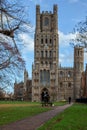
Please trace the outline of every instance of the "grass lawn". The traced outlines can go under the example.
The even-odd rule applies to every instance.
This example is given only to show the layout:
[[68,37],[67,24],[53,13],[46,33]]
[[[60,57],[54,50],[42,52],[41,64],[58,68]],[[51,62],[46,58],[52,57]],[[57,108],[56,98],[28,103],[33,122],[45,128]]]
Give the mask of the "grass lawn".
[[47,107],[49,108],[43,107],[42,107],[40,103],[32,102],[34,103],[30,102],[22,102],[18,101],[18,102],[13,101],[9,101],[5,102],[7,101],[3,102],[5,101],[0,101],[0,126],[3,125],[8,124],[15,121],[23,119],[27,117],[29,117],[35,115],[39,113],[43,113],[42,112],[50,110],[52,108]]
[[60,101],[58,102],[54,102],[54,106],[60,106],[64,105],[68,103],[67,101]]
[[[43,107],[42,108],[41,103],[33,102],[16,101],[0,101],[0,126],[3,125],[8,124],[12,122],[14,122],[18,120],[24,119],[24,118],[28,117],[41,113],[45,111],[47,111],[53,108],[51,107]],[[59,105],[63,105],[67,103],[65,102],[58,102],[54,103],[55,106]]]
[[57,115],[53,118],[50,120],[45,124],[38,129],[39,130],[87,130],[87,105],[85,104],[74,104],[74,105],[67,109],[63,112],[61,114]]

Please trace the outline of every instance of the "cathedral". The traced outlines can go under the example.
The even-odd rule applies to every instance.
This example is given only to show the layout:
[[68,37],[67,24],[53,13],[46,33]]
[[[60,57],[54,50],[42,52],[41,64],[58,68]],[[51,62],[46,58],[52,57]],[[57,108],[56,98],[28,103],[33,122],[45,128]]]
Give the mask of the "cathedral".
[[[31,98],[29,98],[33,101],[41,101],[41,97],[42,93],[48,93],[50,98],[50,101],[57,101],[64,100],[68,100],[68,97],[71,97],[72,99],[73,100],[77,98],[80,98],[82,93],[81,82],[82,73],[84,70],[84,48],[80,46],[75,46],[74,49],[74,57],[73,55],[74,60],[73,67],[65,67],[59,66],[59,43],[58,24],[58,9],[57,5],[55,5],[53,6],[53,10],[52,12],[44,11],[40,12],[40,6],[38,5],[36,5],[36,26],[34,38],[34,63],[32,66],[32,83],[30,89],[31,87],[31,94],[30,92]],[[27,88],[30,86],[26,86],[26,79],[25,77],[23,88],[25,92],[27,92]],[[23,74],[26,75],[27,72]],[[16,88],[15,91],[17,88],[16,86]]]

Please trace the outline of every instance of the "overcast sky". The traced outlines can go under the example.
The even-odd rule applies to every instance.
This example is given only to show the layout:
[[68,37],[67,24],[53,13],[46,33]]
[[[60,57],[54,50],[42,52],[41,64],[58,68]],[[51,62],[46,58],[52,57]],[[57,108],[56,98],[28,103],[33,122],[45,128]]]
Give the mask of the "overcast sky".
[[[44,11],[53,11],[53,5],[56,4],[58,5],[58,24],[59,42],[59,62],[60,62],[62,66],[73,67],[73,49],[70,45],[70,39],[71,39],[75,36],[72,34],[73,30],[73,29],[78,22],[85,20],[85,19],[87,15],[87,0],[24,0],[24,3],[22,0],[22,4],[26,6],[27,12],[27,14],[29,18],[30,22],[32,26],[31,32],[28,34],[25,33],[21,35],[20,36],[24,42],[25,44],[25,48],[23,50],[23,56],[26,62],[26,69],[27,69],[29,73],[29,77],[33,76],[32,75],[32,64],[34,61],[34,37],[36,17],[35,15],[36,13],[36,5],[39,4],[41,12]],[[87,56],[87,54],[85,54],[85,58]],[[87,61],[87,57],[86,60],[84,61]]]

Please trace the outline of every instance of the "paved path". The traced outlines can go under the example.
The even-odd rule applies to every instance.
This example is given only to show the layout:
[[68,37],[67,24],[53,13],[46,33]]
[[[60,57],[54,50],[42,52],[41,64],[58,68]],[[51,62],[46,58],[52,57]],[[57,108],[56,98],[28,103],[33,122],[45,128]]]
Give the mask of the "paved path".
[[16,122],[12,123],[11,124],[0,127],[0,130],[37,130],[38,126],[39,127],[47,121],[53,117],[57,114],[58,114],[64,110],[72,105],[73,104],[69,104],[62,106],[54,107],[54,109],[47,112],[43,112],[43,113],[37,115],[30,118],[30,117]]

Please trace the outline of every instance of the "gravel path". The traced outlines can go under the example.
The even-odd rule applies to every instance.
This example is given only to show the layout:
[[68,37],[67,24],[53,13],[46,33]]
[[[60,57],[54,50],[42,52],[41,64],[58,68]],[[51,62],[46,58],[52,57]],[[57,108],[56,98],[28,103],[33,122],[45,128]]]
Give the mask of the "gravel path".
[[56,115],[63,111],[67,108],[71,106],[73,104],[71,103],[72,104],[67,104],[63,106],[54,107],[54,109],[49,111],[45,112],[42,113],[37,115],[30,118],[31,117],[15,122],[8,125],[2,126],[1,125],[0,130],[37,130],[38,126],[39,127],[47,121]]

